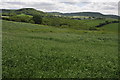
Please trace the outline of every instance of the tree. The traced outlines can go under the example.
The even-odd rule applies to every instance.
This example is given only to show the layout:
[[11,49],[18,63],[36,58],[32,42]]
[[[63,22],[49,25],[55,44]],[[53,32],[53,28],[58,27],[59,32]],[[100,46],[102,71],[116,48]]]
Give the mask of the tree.
[[35,23],[36,24],[41,24],[42,23],[42,19],[41,15],[35,14],[37,15],[33,15],[33,20]]
[[21,22],[34,23],[33,19],[32,21],[32,16],[27,15],[23,14],[21,14],[19,15],[11,16],[10,15],[9,20],[20,22]]

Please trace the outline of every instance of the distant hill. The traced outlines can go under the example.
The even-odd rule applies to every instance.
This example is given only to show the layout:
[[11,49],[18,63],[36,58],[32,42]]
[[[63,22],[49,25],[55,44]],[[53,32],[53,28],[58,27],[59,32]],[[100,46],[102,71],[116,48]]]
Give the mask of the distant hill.
[[[98,28],[102,27],[108,24],[112,24],[114,21],[114,23],[118,23],[120,22],[116,19],[112,19],[114,18],[118,18],[118,16],[114,15],[104,15],[100,13],[96,12],[87,12],[71,13],[64,13],[54,12],[50,12],[48,13],[44,12],[31,8],[24,8],[20,9],[2,9],[2,16],[0,16],[0,19],[6,20],[19,22],[23,22],[35,24],[39,24],[51,26],[63,28],[70,28],[80,30],[98,30]],[[65,16],[70,16],[68,17],[63,17]],[[58,15],[62,15],[63,16],[58,16]],[[80,19],[76,19],[76,17],[78,18]],[[84,19],[81,18],[83,17]],[[94,18],[91,17],[96,17]]]
[[33,8],[24,8],[20,9],[0,9],[0,14],[2,12],[3,15],[10,14],[10,15],[19,14],[25,14],[29,15],[40,14],[45,16],[46,15],[56,15],[69,16],[86,16],[98,18],[115,18],[116,19],[120,16],[114,15],[105,15],[98,12],[83,12],[71,13],[67,13],[53,12],[45,12],[37,10]]
[[101,13],[97,12],[84,12],[70,13],[66,13],[52,12],[47,12],[50,14],[57,15],[70,16],[86,16],[100,18],[114,18],[116,19],[120,16],[114,15],[105,15]]
[[62,13],[58,12],[47,12],[48,14],[55,15],[62,15]]

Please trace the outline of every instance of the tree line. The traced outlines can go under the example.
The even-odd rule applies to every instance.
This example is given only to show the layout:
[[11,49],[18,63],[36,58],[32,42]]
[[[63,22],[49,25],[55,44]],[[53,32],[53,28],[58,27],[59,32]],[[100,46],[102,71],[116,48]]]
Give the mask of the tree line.
[[30,23],[41,24],[42,22],[42,17],[43,16],[39,15],[36,14],[31,16],[27,15],[22,15],[20,16],[18,15],[6,17],[0,17],[4,20],[8,20],[10,21],[23,22]]
[[100,25],[94,26],[97,27],[101,27],[108,24],[115,23],[119,23],[120,21],[106,21],[103,23],[98,24]]

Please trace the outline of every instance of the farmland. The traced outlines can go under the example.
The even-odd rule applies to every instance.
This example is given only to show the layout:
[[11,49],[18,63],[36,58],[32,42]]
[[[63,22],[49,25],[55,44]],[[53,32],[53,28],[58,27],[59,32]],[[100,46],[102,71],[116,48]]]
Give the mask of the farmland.
[[[106,25],[98,29],[100,30],[98,31],[83,30],[79,30],[72,28],[62,28],[45,25],[34,24],[28,23],[19,22],[7,21],[3,20],[2,22],[3,26],[2,27],[3,31],[2,33],[3,37],[2,44],[2,55],[3,63],[2,61],[3,73],[3,78],[118,78],[119,74],[118,73],[118,35],[117,31],[118,29],[118,23],[114,23]],[[92,19],[90,23],[89,20],[83,20],[80,22],[85,24],[83,26],[87,25],[90,26],[98,24],[103,20],[99,20],[95,22],[96,21]],[[94,23],[91,22],[93,21]]]

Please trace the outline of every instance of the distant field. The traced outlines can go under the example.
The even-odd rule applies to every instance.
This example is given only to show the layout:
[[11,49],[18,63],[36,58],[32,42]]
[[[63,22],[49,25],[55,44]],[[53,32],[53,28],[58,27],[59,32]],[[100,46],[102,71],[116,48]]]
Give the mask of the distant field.
[[117,19],[96,19],[94,20],[82,20],[78,21],[85,24],[84,25],[91,27],[93,27],[100,24],[100,23],[104,23],[106,21],[112,21]]
[[[2,54],[3,64],[2,63],[3,70],[3,78],[116,78],[119,76],[118,71],[118,37],[115,31],[117,29],[116,26],[118,24],[111,24],[101,28],[100,27],[101,31],[88,31],[78,30],[66,28],[57,28],[49,26],[40,25],[27,23],[23,23],[8,21],[3,21],[3,27],[2,25],[3,33],[3,41],[2,43],[3,47]],[[92,25],[92,22],[88,24]],[[109,29],[107,28],[112,27]],[[113,31],[112,33],[110,32]]]
[[22,14],[20,14],[16,16],[18,16],[26,17],[26,16],[30,17],[34,17],[33,16]]
[[118,33],[118,24],[120,23],[112,23],[114,24],[109,24],[102,27],[101,29],[106,30],[104,31],[114,32]]

